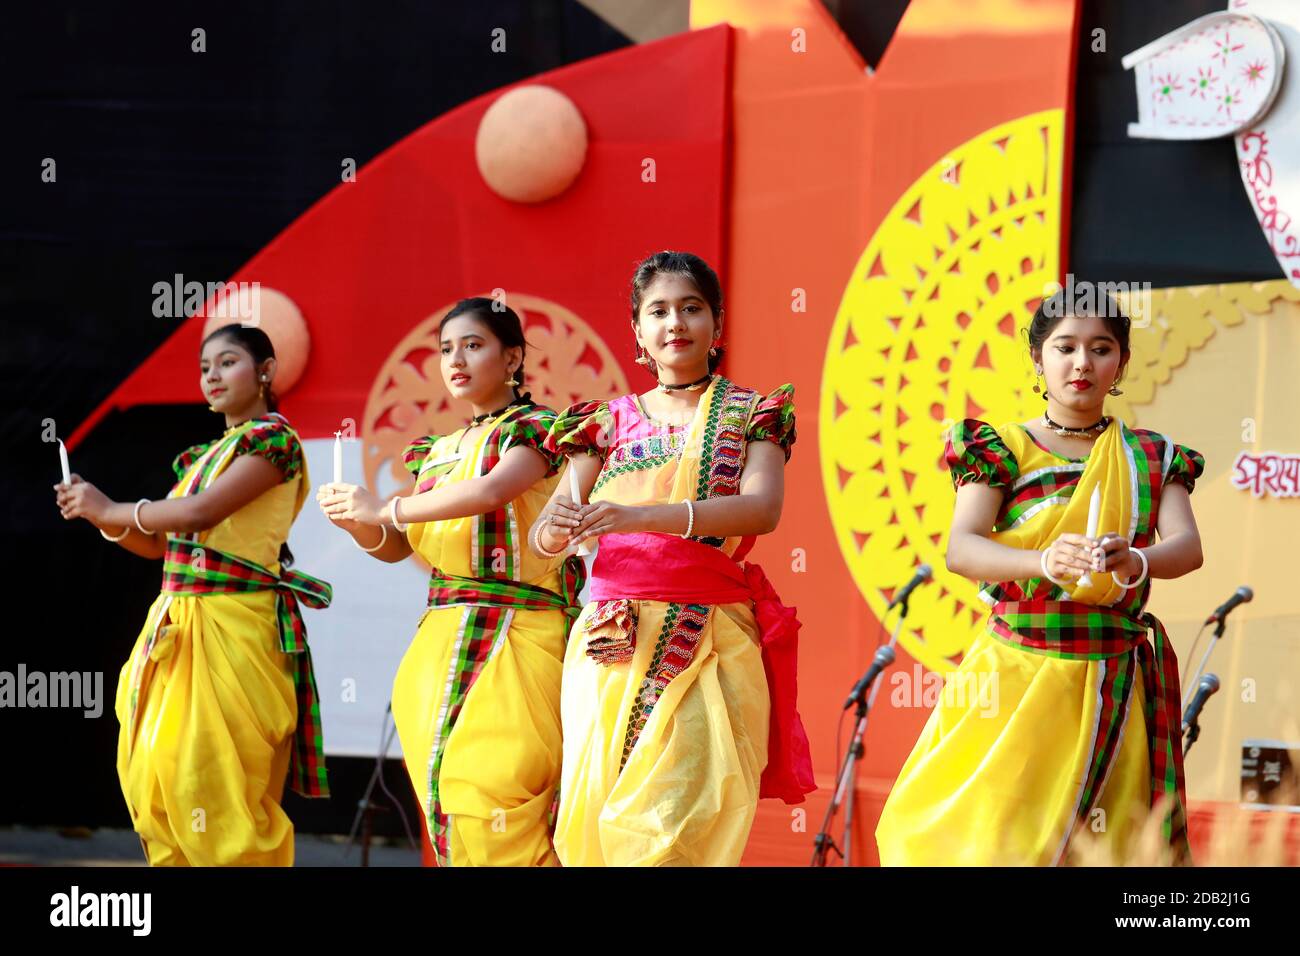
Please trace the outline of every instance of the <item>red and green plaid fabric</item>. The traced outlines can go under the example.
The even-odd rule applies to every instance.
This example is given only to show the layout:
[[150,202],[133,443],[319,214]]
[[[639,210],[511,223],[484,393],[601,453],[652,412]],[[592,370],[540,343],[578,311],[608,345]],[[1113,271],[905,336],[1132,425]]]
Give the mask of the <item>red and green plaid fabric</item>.
[[613,439],[614,421],[607,401],[588,400],[574,404],[558,413],[545,439],[545,447],[548,451],[565,455],[591,452],[597,454],[603,461],[606,457]]
[[[169,538],[164,558],[163,592],[198,597],[213,594],[276,590],[276,611],[282,651],[295,657],[295,685],[298,708],[298,719],[290,769],[290,785],[297,792],[309,798],[329,795],[324,753],[319,700],[300,604],[313,608],[326,608],[332,600],[332,588],[328,583],[299,572],[284,570],[277,576],[265,568],[238,556],[185,539]],[[156,630],[144,647],[143,654],[148,655],[157,636]]]
[[[1077,488],[1087,462],[1060,462],[1053,470],[1040,469],[1022,477],[1020,468],[999,434],[990,426],[976,420],[967,420],[952,427],[944,449],[955,487],[970,481],[987,481],[993,487],[1005,486],[1003,502],[993,528],[996,533],[1016,526],[1030,510],[1052,504],[1052,499],[1070,499]],[[1159,501],[1166,456],[1171,460],[1169,480],[1192,481],[1195,477],[1180,470],[1184,467],[1193,468],[1204,460],[1194,451],[1174,444],[1159,433],[1122,425],[1121,434],[1136,474],[1135,523],[1123,533],[1132,532],[1131,547],[1144,548],[1156,542]],[[1004,601],[1020,601],[1032,599],[1060,600],[1068,597],[1068,593],[1041,576],[1021,581],[981,582],[981,599],[991,605]],[[1150,579],[1125,594],[1114,607],[1134,618],[1139,616],[1150,596]]]
[[564,612],[571,628],[582,608],[577,598],[586,581],[586,564],[575,555],[570,555],[560,567],[561,590],[559,594],[543,587],[495,578],[486,579],[462,577],[435,570],[431,576],[428,595],[428,607],[438,607],[469,605],[499,607],[527,610],[560,610]]
[[[178,495],[188,495],[208,486],[235,454],[258,454],[268,459],[282,471],[285,481],[291,480],[302,472],[303,462],[301,443],[285,417],[276,411],[251,419],[227,430],[222,437],[213,441],[192,446],[176,457],[172,465],[178,481],[184,481],[184,488]],[[188,471],[206,455],[201,468],[186,478]]]
[[452,660],[440,710],[439,726],[433,743],[428,770],[428,790],[425,810],[428,830],[437,861],[440,866],[451,866],[449,839],[450,820],[440,804],[440,771],[448,739],[458,719],[470,691],[488,663],[505,640],[514,612],[513,608],[473,605],[464,607],[452,655]]
[[[1163,796],[1171,799],[1171,809],[1164,818],[1163,831],[1180,863],[1191,860],[1186,831],[1186,806],[1181,741],[1181,702],[1176,655],[1161,622],[1149,612],[1135,618],[1117,608],[1075,602],[1040,600],[996,603],[989,621],[989,630],[997,639],[1027,651],[1061,659],[1106,661],[1106,674],[1100,688],[1101,700],[1098,729],[1077,818],[1082,820],[1094,805],[1118,751],[1119,732],[1127,709],[1136,667],[1141,673],[1145,694],[1145,716],[1149,736],[1152,806]],[[1154,641],[1147,641],[1147,631],[1154,632]]]
[[[333,597],[330,584],[300,572],[284,570],[278,575],[248,559],[198,543],[198,534],[168,537],[164,560],[163,593],[188,596],[275,590],[277,621],[283,652],[294,655],[298,718],[290,770],[290,787],[307,797],[328,796],[319,698],[299,602],[313,608],[327,607]],[[285,416],[275,411],[231,427],[219,439],[187,448],[172,463],[178,479],[169,497],[191,496],[210,487],[234,457],[242,453],[262,455],[280,468],[286,482],[301,474],[304,464],[301,442]],[[133,720],[143,671],[138,666],[133,669],[131,703]],[[139,659],[146,661],[159,635],[161,615]]]
[[1002,438],[992,426],[976,419],[965,419],[954,424],[945,435],[944,460],[950,471],[954,489],[970,482],[986,483],[993,487],[1008,487],[1020,475],[1016,460]]
[[[571,624],[578,614],[577,596],[585,580],[585,565],[575,556],[566,560],[560,570],[562,595],[521,581],[520,531],[514,502],[507,502],[502,508],[473,517],[471,532],[473,577],[452,576],[434,568],[431,575],[428,597],[429,608],[463,608],[429,762],[426,822],[438,864],[450,866],[449,821],[440,804],[440,771],[446,745],[474,683],[505,639],[515,610],[562,610]],[[488,475],[508,448],[521,441],[540,450],[551,421],[551,410],[528,403],[508,409],[495,422],[485,441],[479,474]],[[423,459],[412,469],[413,458],[432,449],[432,439],[421,448],[413,443],[407,467],[419,476]],[[561,456],[542,450],[552,464],[549,474],[554,474]]]
[[428,769],[428,797],[425,811],[430,838],[440,865],[451,865],[448,835],[449,821],[440,804],[440,770],[448,739],[473,685],[505,638],[514,610],[562,610],[567,617],[566,634],[581,610],[577,597],[585,580],[585,565],[580,558],[571,555],[561,568],[562,595],[541,587],[497,579],[474,579],[445,574],[436,570],[430,579],[429,608],[464,607],[441,712],[441,718]]

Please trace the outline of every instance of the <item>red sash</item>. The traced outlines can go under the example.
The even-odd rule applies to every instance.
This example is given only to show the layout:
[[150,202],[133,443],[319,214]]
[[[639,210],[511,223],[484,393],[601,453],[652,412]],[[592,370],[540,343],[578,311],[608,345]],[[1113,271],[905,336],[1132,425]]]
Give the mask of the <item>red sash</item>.
[[748,561],[743,566],[717,548],[673,535],[612,533],[602,536],[591,576],[591,596],[593,601],[650,600],[673,603],[715,605],[751,601],[760,634],[761,651],[771,699],[768,760],[760,782],[760,798],[779,798],[790,804],[803,802],[804,795],[816,789],[808,739],[797,710],[797,659],[799,622],[795,608],[784,606],[760,566]]

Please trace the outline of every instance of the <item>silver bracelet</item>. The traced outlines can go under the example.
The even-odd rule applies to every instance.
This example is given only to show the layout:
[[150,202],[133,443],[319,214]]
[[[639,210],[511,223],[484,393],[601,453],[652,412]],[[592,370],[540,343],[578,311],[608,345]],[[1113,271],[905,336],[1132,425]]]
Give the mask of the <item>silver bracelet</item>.
[[107,534],[103,528],[99,529],[101,536],[106,540],[112,542],[117,542],[126,537],[131,527],[127,525],[120,534],[115,537]]
[[389,501],[388,510],[392,525],[398,533],[403,533],[409,528],[409,524],[403,524],[398,517],[397,512],[397,505],[398,501],[401,496],[395,496]]
[[140,510],[143,504],[147,503],[151,503],[151,499],[143,498],[136,503],[133,514],[135,525],[140,532],[147,536],[152,536],[153,532],[146,529],[142,526],[140,519]]
[[546,548],[541,542],[541,533],[546,522],[540,520],[535,523],[533,534],[533,542],[536,549],[539,553],[549,558],[559,556],[564,553],[567,548],[563,547],[560,550],[552,551]]
[[1120,587],[1126,590],[1132,589],[1138,587],[1147,579],[1149,570],[1149,564],[1144,552],[1140,549],[1132,549],[1139,557],[1142,565],[1142,569],[1141,573],[1136,581],[1130,584],[1123,584],[1113,570],[1111,573],[1114,580]]
[[354,539],[354,544],[360,549],[368,553],[373,553],[383,547],[387,539],[387,528],[385,524],[380,524],[381,532],[381,540],[375,546],[367,548],[362,546]]
[[1072,582],[1059,580],[1052,576],[1048,570],[1047,565],[1047,560],[1048,550],[1045,549],[1040,552],[1040,567],[1043,573],[1043,576],[1053,583],[1062,588],[1067,589],[1073,586]]
[[695,518],[693,503],[689,498],[684,501],[688,508],[688,524],[686,530],[680,537],[684,539],[691,537]]

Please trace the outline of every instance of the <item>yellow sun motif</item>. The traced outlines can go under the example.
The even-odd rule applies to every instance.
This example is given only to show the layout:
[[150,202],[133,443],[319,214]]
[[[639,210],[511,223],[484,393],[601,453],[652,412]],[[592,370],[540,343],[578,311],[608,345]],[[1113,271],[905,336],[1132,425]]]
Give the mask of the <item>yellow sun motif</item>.
[[934,568],[934,582],[914,592],[900,642],[912,656],[933,670],[950,671],[983,625],[987,612],[973,582],[945,570],[944,554],[955,495],[942,457],[944,432],[956,419],[979,418],[996,425],[1041,413],[1023,334],[1048,285],[1058,281],[1064,114],[1050,109],[995,127],[949,152],[906,191],[875,232],[849,281],[829,338],[819,412],[822,473],[832,521],[847,565],[870,610],[881,618],[892,594],[924,562]]

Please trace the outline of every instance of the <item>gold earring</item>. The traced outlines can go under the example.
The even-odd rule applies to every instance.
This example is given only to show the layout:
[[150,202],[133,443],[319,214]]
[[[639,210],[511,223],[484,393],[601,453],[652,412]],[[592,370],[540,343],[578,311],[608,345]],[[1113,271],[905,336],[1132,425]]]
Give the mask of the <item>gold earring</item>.
[[1038,376],[1040,376],[1042,371],[1040,368],[1035,367],[1035,382],[1032,389],[1034,393],[1039,393],[1043,391],[1040,387],[1038,380]]
[[517,386],[521,383],[516,379],[514,371],[512,372],[510,378],[506,380],[505,384],[509,386]]
[[653,361],[648,354],[648,352],[644,351],[638,344],[637,351],[637,357],[634,363],[649,367],[652,365]]
[[710,347],[709,352],[710,357],[716,357],[717,353],[717,347]]
[[1112,384],[1109,390],[1108,394],[1114,396],[1118,396],[1123,394],[1123,390],[1119,389],[1117,384]]

